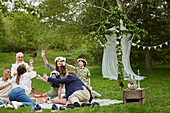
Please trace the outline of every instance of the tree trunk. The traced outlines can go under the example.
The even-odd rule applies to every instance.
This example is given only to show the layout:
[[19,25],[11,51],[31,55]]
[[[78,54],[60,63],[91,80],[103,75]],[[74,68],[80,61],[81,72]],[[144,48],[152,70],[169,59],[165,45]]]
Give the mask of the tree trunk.
[[[119,7],[123,14],[123,12],[122,1],[120,0],[116,0],[117,2],[118,7]],[[123,26],[123,22],[124,21],[120,20],[121,26]]]
[[123,11],[122,6],[122,1],[120,0],[116,0],[117,2],[117,4],[121,11]]
[[[151,52],[147,47],[145,50],[145,67],[146,71],[151,72],[152,72],[152,59]],[[146,1],[147,2],[143,2],[143,7],[142,8],[143,12],[144,22],[143,20],[144,29],[148,31],[147,29],[149,28],[146,28],[147,24],[148,24],[147,17],[147,6],[148,2]],[[150,42],[150,38],[149,34],[151,33],[148,32],[148,36],[146,37],[145,44],[147,46],[149,46],[151,41]]]
[[[145,50],[145,67],[146,71],[151,72],[152,72],[152,57],[151,52],[147,47]],[[144,44],[149,45],[150,45],[150,41],[149,41]]]

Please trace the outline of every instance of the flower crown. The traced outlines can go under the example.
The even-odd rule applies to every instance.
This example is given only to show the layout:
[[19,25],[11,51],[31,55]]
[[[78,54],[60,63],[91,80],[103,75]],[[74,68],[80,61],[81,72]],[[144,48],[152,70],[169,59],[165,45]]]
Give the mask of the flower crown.
[[62,61],[66,62],[66,58],[64,57],[56,57],[54,61],[55,61],[55,62],[59,60],[64,60]]
[[25,55],[21,52],[19,52],[16,54],[16,58],[20,55],[24,56]]
[[82,61],[84,61],[87,65],[87,61],[85,59],[81,58],[77,60],[77,62]]
[[57,71],[52,71],[50,74],[50,76],[51,78],[53,73],[54,75],[55,73],[56,77],[60,75],[61,74]]

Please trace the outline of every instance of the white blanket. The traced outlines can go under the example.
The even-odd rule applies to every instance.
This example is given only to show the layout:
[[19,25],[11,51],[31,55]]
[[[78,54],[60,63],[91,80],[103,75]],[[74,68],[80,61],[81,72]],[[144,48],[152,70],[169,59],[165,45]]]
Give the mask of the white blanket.
[[[119,104],[124,102],[122,101],[115,100],[107,99],[93,99],[91,103],[96,102],[98,102],[100,105],[101,106],[113,104]],[[51,109],[53,103],[41,103],[43,104],[39,104],[42,108],[47,109]],[[64,106],[61,104],[55,104],[59,107],[58,108],[61,106]]]

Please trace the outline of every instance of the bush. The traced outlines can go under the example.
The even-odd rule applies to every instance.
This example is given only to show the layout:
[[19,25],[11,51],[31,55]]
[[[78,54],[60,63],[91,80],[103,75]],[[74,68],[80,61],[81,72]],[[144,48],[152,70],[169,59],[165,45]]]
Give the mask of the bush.
[[100,47],[97,43],[98,42],[90,42],[92,43],[87,46],[88,47],[88,51],[90,54],[90,60],[92,61],[90,61],[93,65],[97,64],[95,65],[101,65],[102,64],[103,52],[103,48]]

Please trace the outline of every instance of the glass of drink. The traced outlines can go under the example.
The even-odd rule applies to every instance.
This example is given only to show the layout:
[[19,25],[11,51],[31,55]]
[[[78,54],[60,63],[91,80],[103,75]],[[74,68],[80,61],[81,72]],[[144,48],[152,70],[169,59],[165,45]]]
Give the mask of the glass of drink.
[[47,76],[47,73],[42,74],[45,75]]
[[41,55],[44,56],[45,54],[45,50],[42,50]]
[[[46,80],[47,78],[46,77],[47,76],[47,73],[45,73],[43,74],[43,79],[45,79]],[[45,78],[44,77],[45,77]]]
[[30,66],[33,66],[33,61],[34,63],[33,59],[30,59]]

